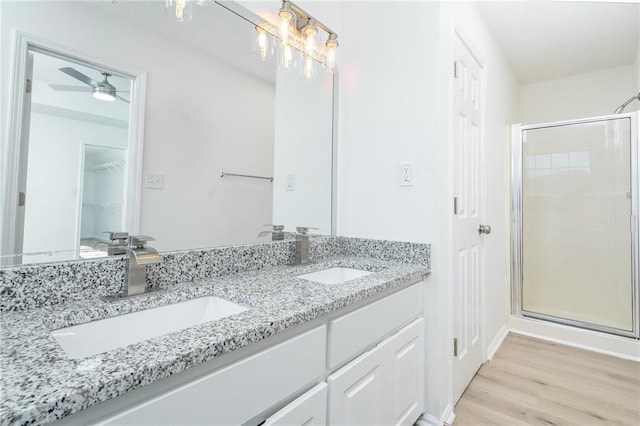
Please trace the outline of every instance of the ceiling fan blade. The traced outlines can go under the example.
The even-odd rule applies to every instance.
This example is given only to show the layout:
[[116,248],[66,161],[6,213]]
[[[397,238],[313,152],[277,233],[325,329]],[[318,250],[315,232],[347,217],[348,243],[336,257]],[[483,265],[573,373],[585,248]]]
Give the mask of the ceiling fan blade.
[[59,70],[72,77],[92,87],[98,87],[99,83],[82,73],[70,67],[62,67],[64,68],[59,68]]
[[63,85],[55,84],[48,84],[53,90],[60,91],[64,91],[85,92],[90,92],[93,90],[91,87],[81,86]]
[[116,95],[116,99],[117,98],[127,103],[131,103],[128,100],[118,95]]

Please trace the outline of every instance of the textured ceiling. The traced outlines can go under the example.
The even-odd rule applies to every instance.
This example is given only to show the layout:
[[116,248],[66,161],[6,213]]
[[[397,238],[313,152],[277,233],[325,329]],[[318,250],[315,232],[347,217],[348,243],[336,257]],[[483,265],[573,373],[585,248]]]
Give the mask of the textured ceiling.
[[510,62],[520,82],[526,84],[614,67],[632,65],[638,52],[639,20],[640,3],[557,1],[510,1],[508,2],[479,2],[480,9],[497,42]]

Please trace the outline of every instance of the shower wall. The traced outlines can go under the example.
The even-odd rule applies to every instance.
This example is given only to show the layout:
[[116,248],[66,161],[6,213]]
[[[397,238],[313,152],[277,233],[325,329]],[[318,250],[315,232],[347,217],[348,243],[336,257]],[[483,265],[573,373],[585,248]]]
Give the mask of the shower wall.
[[523,130],[522,175],[522,243],[523,265],[522,307],[524,311],[629,331],[633,328],[632,244],[630,223],[631,205],[630,118]]

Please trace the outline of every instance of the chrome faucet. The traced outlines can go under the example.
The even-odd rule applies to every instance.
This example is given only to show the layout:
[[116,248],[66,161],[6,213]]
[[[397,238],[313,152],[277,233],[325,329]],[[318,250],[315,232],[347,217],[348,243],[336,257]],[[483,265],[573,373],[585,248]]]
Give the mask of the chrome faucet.
[[119,232],[105,231],[102,233],[108,234],[108,238],[110,242],[107,249],[107,254],[110,256],[127,254],[126,253],[128,245],[128,240],[129,236],[127,232]]
[[126,253],[129,255],[127,259],[127,265],[125,271],[125,281],[123,287],[123,291],[119,294],[101,297],[102,300],[110,302],[126,298],[134,297],[162,291],[166,289],[156,289],[146,290],[146,265],[150,264],[159,263],[161,260],[160,256],[154,248],[145,246],[146,242],[155,240],[154,238],[142,235],[138,236],[130,236],[128,241],[129,245],[126,249]]
[[309,237],[309,229],[318,229],[316,228],[302,227],[298,226],[300,227],[296,227],[297,234],[296,235],[296,242],[295,263],[298,265],[306,264],[310,260],[308,259]]
[[272,241],[279,241],[284,240],[284,225],[264,225],[267,226],[271,226],[273,230],[269,231],[263,231],[258,234],[258,237],[263,237],[269,235],[270,233],[272,237]]

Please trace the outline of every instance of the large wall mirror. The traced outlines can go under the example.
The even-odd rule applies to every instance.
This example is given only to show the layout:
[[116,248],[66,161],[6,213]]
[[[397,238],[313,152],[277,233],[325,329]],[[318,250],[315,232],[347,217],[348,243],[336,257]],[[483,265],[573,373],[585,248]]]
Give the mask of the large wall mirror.
[[[2,257],[4,265],[69,260],[103,255],[107,231],[123,231],[155,237],[153,245],[159,252],[268,241],[271,235],[259,236],[269,223],[285,225],[285,231],[294,232],[297,225],[317,228],[314,233],[328,235],[334,232],[334,73],[317,62],[313,80],[298,71],[279,68],[277,55],[264,59],[252,49],[259,17],[233,2],[210,2],[194,9],[192,21],[178,24],[165,10],[165,1],[136,1],[2,2],[2,85],[3,129],[13,129],[3,134],[3,190]],[[108,101],[94,97],[95,85],[106,81],[115,89],[115,99]],[[31,93],[27,96],[14,90],[19,73],[30,80]],[[24,52],[14,48],[22,42]]]

